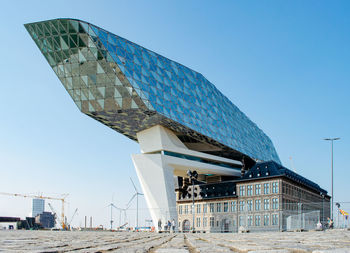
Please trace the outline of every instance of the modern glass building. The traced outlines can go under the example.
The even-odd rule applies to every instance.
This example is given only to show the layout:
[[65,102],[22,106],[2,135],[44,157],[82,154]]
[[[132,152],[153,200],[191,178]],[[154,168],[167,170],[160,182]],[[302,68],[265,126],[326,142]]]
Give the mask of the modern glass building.
[[42,22],[27,24],[25,26],[55,72],[81,111],[86,114],[132,139],[136,140],[136,133],[158,124],[163,125],[181,134],[184,141],[210,143],[222,151],[222,155],[229,157],[247,156],[262,161],[272,160],[280,162],[271,140],[259,128],[210,82],[201,74],[165,57],[89,23],[83,21],[70,19],[57,19]]
[[32,216],[35,217],[38,215],[42,214],[44,211],[45,204],[45,200],[43,199],[33,199],[32,204]]
[[[201,74],[183,65],[87,22],[74,19],[56,19],[46,21],[26,24],[25,27],[72,98],[79,109],[84,113],[131,139],[140,143],[142,154],[132,156],[149,207],[167,210],[151,214],[155,223],[160,219],[165,219],[165,213],[173,213],[171,209],[175,204],[175,193],[168,193],[174,190],[173,176],[185,177],[187,169],[197,170],[204,181],[209,175],[239,175],[243,163],[248,160],[250,164],[256,161],[272,161],[281,162],[269,137],[210,82]],[[149,183],[155,178],[148,178],[149,173],[154,174],[157,166],[166,185],[152,189]],[[166,192],[160,197],[162,191]],[[175,217],[176,213],[169,216]]]

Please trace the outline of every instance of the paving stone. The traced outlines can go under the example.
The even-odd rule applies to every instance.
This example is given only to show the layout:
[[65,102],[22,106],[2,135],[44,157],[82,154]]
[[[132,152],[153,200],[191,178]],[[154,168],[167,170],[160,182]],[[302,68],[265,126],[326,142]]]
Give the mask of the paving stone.
[[336,249],[322,250],[318,250],[311,252],[314,253],[348,253],[350,252],[350,248],[344,248],[342,249]]
[[214,233],[196,234],[191,233],[183,234],[140,232],[120,232],[98,231],[0,231],[0,252],[85,252],[131,252],[170,253],[229,252],[252,253],[339,253],[350,253],[350,231],[346,230],[334,230],[302,232],[286,232],[248,233],[242,234],[234,233],[218,234]]
[[156,253],[188,253],[189,251],[185,249],[175,249],[164,248],[156,250]]

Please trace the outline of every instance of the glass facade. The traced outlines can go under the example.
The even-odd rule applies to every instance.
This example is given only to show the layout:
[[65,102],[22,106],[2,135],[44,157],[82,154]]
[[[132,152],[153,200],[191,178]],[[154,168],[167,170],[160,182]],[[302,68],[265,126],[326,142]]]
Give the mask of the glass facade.
[[33,199],[32,202],[32,217],[36,217],[38,215],[43,213],[45,208],[45,200],[43,199]]
[[80,20],[68,19],[56,19],[42,22],[26,24],[26,28],[68,92],[80,110],[95,119],[130,138],[137,141],[135,133],[159,124],[196,141],[211,144],[221,148],[226,155],[238,158],[244,156],[263,161],[272,160],[281,163],[270,139],[259,128],[210,82],[203,75],[167,58],[98,27]]

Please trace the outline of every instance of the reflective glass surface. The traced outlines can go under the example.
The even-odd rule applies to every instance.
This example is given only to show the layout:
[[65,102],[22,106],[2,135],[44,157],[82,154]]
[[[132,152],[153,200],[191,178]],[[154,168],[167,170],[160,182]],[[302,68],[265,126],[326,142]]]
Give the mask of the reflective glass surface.
[[245,155],[258,160],[272,160],[281,163],[270,139],[259,128],[210,82],[203,75],[167,58],[98,27],[80,20],[68,19],[57,19],[35,23],[25,24],[26,28],[80,110],[88,115],[136,141],[136,133],[157,124],[163,125],[177,132],[201,142],[208,143],[236,155]]

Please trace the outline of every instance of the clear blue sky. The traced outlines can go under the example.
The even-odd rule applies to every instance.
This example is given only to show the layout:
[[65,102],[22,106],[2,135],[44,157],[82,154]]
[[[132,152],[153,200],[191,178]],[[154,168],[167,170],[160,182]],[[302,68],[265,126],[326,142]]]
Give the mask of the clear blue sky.
[[[147,1],[85,1],[7,1],[2,3],[0,20],[1,36],[0,45],[2,58],[0,72],[1,79],[0,164],[0,192],[30,193],[41,192],[47,195],[58,193],[69,193],[70,213],[77,207],[80,213],[75,220],[76,225],[82,224],[84,215],[94,216],[94,225],[109,225],[109,210],[105,207],[110,203],[113,192],[116,205],[124,206],[134,192],[129,177],[139,184],[129,154],[140,152],[138,144],[79,112],[73,102],[24,28],[24,23],[63,17],[78,18],[95,24],[200,72],[256,123],[272,140],[284,166],[291,167],[289,157],[293,157],[294,165],[297,172],[314,181],[330,192],[330,143],[323,141],[323,137],[342,137],[335,145],[335,201],[350,201],[349,190],[350,167],[348,162],[350,143],[350,106],[349,102],[350,86],[350,1]],[[30,212],[31,200],[0,196],[0,215],[24,216]],[[142,211],[141,222],[148,216],[147,211]],[[127,214],[132,218],[134,210]],[[142,200],[141,208],[147,207]],[[56,209],[60,209],[60,204],[55,204]]]

